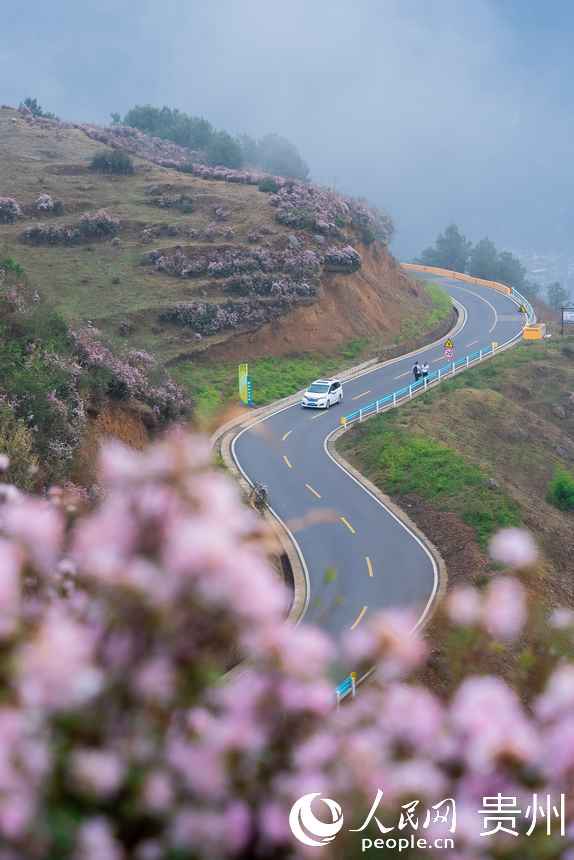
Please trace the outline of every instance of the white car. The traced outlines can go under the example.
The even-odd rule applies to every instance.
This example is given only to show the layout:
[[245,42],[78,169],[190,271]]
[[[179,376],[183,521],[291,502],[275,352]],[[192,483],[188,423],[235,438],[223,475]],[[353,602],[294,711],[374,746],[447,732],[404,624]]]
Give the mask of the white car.
[[331,405],[342,402],[343,398],[343,390],[341,382],[336,379],[317,379],[305,390],[301,403],[302,407],[328,409]]

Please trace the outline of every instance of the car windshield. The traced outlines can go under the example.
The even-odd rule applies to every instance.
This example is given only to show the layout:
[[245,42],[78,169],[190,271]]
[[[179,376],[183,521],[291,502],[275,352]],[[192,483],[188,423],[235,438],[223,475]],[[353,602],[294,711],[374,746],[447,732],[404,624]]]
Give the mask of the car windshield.
[[324,393],[328,391],[330,385],[323,383],[314,383],[309,386],[308,391],[312,393]]

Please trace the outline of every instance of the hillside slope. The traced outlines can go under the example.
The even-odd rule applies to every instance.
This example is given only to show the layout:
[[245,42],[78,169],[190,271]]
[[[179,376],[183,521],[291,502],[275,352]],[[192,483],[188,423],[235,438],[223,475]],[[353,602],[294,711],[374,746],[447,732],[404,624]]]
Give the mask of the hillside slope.
[[[276,178],[270,185],[272,194],[258,189],[263,175],[210,167],[191,161],[192,152],[126,128],[101,129],[37,119],[6,107],[0,111],[0,198],[14,198],[19,208],[14,223],[0,223],[0,258],[8,256],[24,263],[29,282],[74,324],[91,320],[113,344],[148,350],[164,363],[205,352],[231,360],[304,351],[312,347],[328,350],[359,336],[394,339],[403,319],[425,320],[432,303],[425,290],[402,274],[385,246],[393,227],[388,218],[373,213],[363,204],[305,184]],[[124,176],[100,174],[90,169],[91,159],[106,144],[133,152],[135,174]],[[98,223],[84,236],[85,217],[103,209],[111,216],[103,226]],[[41,194],[61,203],[61,209],[42,208]]]
[[484,550],[487,540],[499,526],[523,524],[534,533],[544,555],[545,579],[528,582],[531,590],[543,605],[574,605],[572,512],[559,510],[546,499],[550,483],[558,468],[574,474],[574,344],[572,338],[553,337],[551,341],[538,344],[523,344],[480,367],[470,370],[396,412],[374,419],[343,436],[339,444],[342,452],[360,469],[407,510],[442,553],[447,563],[450,586],[469,581],[479,584],[488,564]]

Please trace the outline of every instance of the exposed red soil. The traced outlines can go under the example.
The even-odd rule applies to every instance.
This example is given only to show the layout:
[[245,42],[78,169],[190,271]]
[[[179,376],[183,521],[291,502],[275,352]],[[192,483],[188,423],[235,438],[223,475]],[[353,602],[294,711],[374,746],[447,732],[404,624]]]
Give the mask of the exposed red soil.
[[286,355],[310,350],[327,352],[354,338],[387,335],[389,340],[399,332],[402,319],[413,315],[413,308],[423,312],[430,304],[423,285],[407,277],[391,254],[377,242],[367,246],[355,242],[363,260],[361,270],[351,275],[331,273],[323,275],[320,299],[313,304],[299,307],[287,315],[263,326],[255,332],[238,335],[226,342],[211,347],[207,352],[208,358],[228,361],[253,359],[270,355]]

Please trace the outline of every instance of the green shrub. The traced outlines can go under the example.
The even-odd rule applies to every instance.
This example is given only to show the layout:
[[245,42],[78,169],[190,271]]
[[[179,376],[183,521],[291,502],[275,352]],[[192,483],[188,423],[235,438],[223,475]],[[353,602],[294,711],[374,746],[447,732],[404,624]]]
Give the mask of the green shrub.
[[91,169],[101,173],[121,175],[131,175],[136,171],[131,157],[126,153],[120,150],[103,150],[94,155],[91,162]]
[[553,478],[549,484],[547,495],[547,501],[562,511],[574,511],[574,475],[566,470],[558,467]]
[[14,258],[9,257],[0,260],[0,269],[4,269],[5,271],[14,273],[16,275],[20,276],[24,274],[24,270],[22,266],[13,259]]
[[261,181],[258,186],[259,190],[266,193],[275,193],[279,190],[279,186],[277,182],[271,177],[267,177]]

